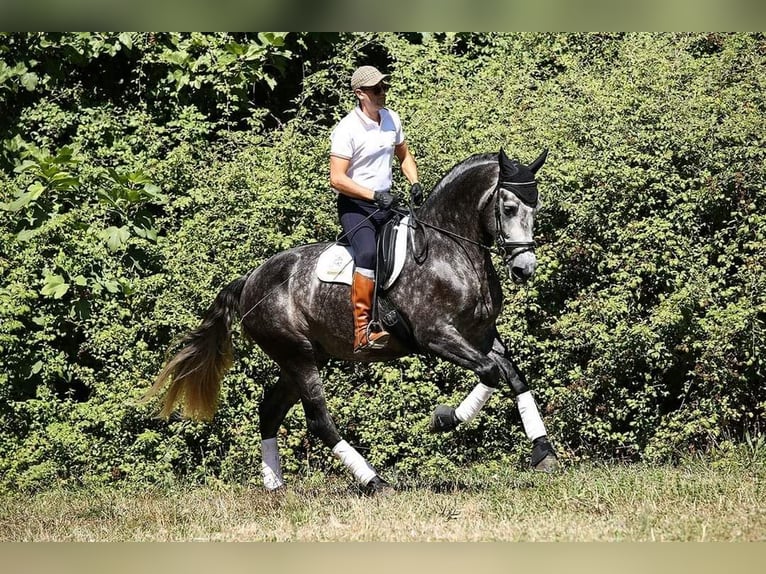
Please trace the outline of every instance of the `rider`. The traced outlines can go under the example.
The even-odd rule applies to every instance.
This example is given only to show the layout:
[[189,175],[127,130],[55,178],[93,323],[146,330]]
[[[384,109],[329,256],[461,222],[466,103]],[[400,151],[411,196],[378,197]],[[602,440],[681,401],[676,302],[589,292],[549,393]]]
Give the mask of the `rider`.
[[399,116],[385,107],[389,75],[383,74],[374,66],[360,66],[351,77],[350,86],[359,104],[336,125],[331,134],[330,169],[330,184],[338,194],[337,203],[340,220],[346,237],[353,248],[355,267],[351,292],[355,330],[354,352],[366,349],[379,349],[386,345],[389,335],[385,330],[371,331],[370,324],[375,282],[377,232],[392,216],[396,198],[391,192],[393,155],[398,158],[402,172],[411,185],[410,193],[413,203],[418,204],[422,201],[423,191],[419,183],[416,162],[407,145]]

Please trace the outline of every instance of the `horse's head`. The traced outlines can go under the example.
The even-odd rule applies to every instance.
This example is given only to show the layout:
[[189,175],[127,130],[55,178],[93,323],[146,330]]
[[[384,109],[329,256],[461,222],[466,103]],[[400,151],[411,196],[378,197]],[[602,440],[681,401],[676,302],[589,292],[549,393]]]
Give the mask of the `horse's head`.
[[536,267],[535,244],[533,237],[534,219],[536,212],[540,205],[535,175],[546,159],[548,150],[544,150],[538,158],[527,167],[518,161],[509,159],[501,148],[498,155],[499,173],[495,201],[495,239],[504,254],[504,259],[511,277],[515,283],[524,283],[533,276]]

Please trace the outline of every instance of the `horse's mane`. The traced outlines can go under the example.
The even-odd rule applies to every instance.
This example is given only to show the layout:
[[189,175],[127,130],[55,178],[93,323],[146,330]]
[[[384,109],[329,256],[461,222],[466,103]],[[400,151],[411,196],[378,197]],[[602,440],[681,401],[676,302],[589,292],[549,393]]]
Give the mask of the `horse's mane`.
[[435,186],[429,196],[429,200],[438,196],[445,188],[449,187],[449,184],[459,179],[469,171],[480,165],[488,163],[497,163],[498,159],[497,153],[479,153],[471,156],[453,166],[449,171],[445,173]]
[[434,188],[432,193],[436,193],[454,179],[457,179],[465,173],[477,165],[486,163],[491,160],[497,163],[497,153],[479,153],[471,156],[455,165],[446,173],[441,178]]

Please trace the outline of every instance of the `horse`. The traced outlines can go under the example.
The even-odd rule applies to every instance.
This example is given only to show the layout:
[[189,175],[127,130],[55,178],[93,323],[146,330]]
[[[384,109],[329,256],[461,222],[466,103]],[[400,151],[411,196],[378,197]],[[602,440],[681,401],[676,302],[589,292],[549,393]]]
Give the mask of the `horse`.
[[215,413],[222,379],[232,363],[231,329],[238,313],[243,332],[280,367],[277,382],[266,389],[259,407],[263,484],[268,491],[285,488],[277,445],[277,432],[289,410],[301,401],[308,429],[345,465],[365,492],[375,494],[394,490],[355,448],[342,438],[327,408],[320,372],[332,358],[360,362],[390,361],[413,353],[426,353],[474,372],[479,382],[458,406],[437,405],[429,421],[431,432],[447,432],[472,419],[501,384],[511,385],[524,429],[532,445],[530,468],[547,472],[556,471],[559,459],[549,440],[539,410],[524,377],[498,333],[495,323],[502,309],[502,286],[492,261],[492,253],[499,253],[514,283],[524,283],[534,275],[536,264],[533,224],[540,203],[535,175],[548,157],[545,149],[529,166],[508,158],[502,149],[497,153],[476,154],[455,165],[437,184],[421,207],[410,210],[416,223],[419,258],[410,253],[397,280],[384,294],[409,327],[412,339],[391,337],[386,348],[353,352],[354,337],[349,286],[319,281],[314,272],[319,256],[333,243],[317,243],[299,246],[278,253],[221,289],[199,325],[181,340],[181,350],[166,362],[145,400],[169,383],[160,415],[169,418],[180,401],[184,416],[208,421]]

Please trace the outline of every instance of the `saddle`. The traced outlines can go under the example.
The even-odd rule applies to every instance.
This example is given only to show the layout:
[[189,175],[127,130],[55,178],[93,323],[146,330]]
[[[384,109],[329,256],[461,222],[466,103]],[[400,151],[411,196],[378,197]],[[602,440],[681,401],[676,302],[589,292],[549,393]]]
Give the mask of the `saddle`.
[[[377,261],[376,281],[383,293],[390,288],[398,278],[407,256],[407,244],[409,217],[396,215],[384,225],[378,235],[377,242]],[[352,284],[354,266],[353,259],[353,250],[349,244],[336,243],[323,252],[320,256],[316,265],[315,274],[321,282]]]
[[[385,292],[393,286],[402,271],[408,252],[409,217],[396,215],[385,224],[378,234],[377,243],[377,260],[375,300],[373,306],[373,320],[379,321],[385,329],[402,343],[413,349],[418,349],[411,327],[395,307],[385,296]],[[352,285],[354,267],[352,247],[348,244],[336,243],[323,252],[319,257],[315,270],[316,277],[323,282]]]

